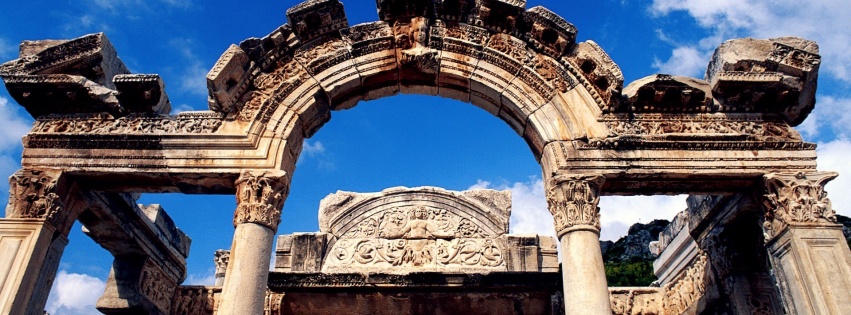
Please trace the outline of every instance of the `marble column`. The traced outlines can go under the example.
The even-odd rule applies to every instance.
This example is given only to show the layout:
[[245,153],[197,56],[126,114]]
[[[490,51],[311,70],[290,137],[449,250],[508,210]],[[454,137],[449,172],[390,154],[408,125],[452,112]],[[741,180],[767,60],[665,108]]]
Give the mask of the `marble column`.
[[235,184],[236,188],[237,208],[234,219],[235,231],[221,297],[218,314],[263,314],[265,297],[274,236],[280,221],[281,211],[288,192],[288,179],[283,172],[243,172]]
[[547,194],[548,207],[554,218],[555,228],[561,243],[565,310],[566,314],[612,314],[610,299],[599,240],[600,226],[598,205],[600,190],[605,179],[599,175],[559,175],[550,179]]
[[0,314],[42,314],[64,249],[68,242],[67,237],[70,228],[79,212],[68,207],[69,185],[60,179],[61,171],[55,170],[19,170],[10,179],[10,196],[5,219],[0,219]]
[[823,186],[839,174],[830,172],[809,172],[807,173],[772,173],[764,176],[765,191],[764,200],[765,220],[763,225],[768,253],[779,285],[784,305],[788,314],[851,314],[851,293],[848,289],[851,285],[851,251],[846,244],[840,224],[836,224],[836,217]]

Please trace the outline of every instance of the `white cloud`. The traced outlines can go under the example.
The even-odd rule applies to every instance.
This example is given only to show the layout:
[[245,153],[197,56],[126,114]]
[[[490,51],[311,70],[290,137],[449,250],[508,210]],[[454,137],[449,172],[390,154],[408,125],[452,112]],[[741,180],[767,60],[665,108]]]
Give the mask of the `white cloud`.
[[714,45],[702,48],[710,49],[719,44],[721,39],[736,37],[749,37],[766,38],[782,36],[797,36],[817,41],[820,46],[820,52],[823,58],[822,69],[834,77],[847,82],[851,82],[851,54],[846,53],[851,50],[851,11],[847,9],[847,0],[816,0],[804,1],[782,0],[773,1],[751,0],[719,0],[715,1],[693,0],[654,0],[649,10],[655,15],[663,16],[675,11],[684,11],[696,20],[701,27],[713,32]]
[[0,154],[4,154],[13,149],[21,147],[21,139],[31,128],[31,118],[23,116],[17,108],[17,105],[2,97],[0,97],[0,117],[3,117],[3,131],[0,135]]
[[176,115],[181,113],[183,112],[192,111],[196,110],[194,108],[187,104],[181,104],[177,106],[172,108],[171,115]]
[[847,193],[851,190],[851,163],[848,162],[848,157],[851,156],[851,141],[843,139],[841,140],[836,140],[826,143],[820,143],[817,150],[818,158],[818,169],[821,171],[832,171],[837,172],[841,175],[827,184],[825,188],[836,212],[845,216],[851,216],[851,194]]
[[207,89],[206,76],[210,67],[205,66],[200,58],[191,50],[195,46],[193,40],[185,38],[171,40],[171,45],[175,48],[184,61],[184,67],[181,71],[180,77],[178,85],[182,91],[198,95],[206,95]]
[[601,239],[615,241],[627,234],[629,226],[638,223],[648,223],[655,219],[672,220],[677,213],[687,208],[686,199],[685,195],[672,196],[659,195],[655,196],[606,196],[602,197],[600,202],[601,214]]
[[[632,196],[628,197],[616,196],[603,196],[600,203],[601,213],[601,239],[616,241],[627,233],[629,226],[639,222],[646,223],[656,219],[671,220],[677,213],[686,208],[685,196]],[[552,216],[547,208],[543,182],[541,179],[534,178],[527,182],[518,182],[510,185],[504,184],[494,186],[490,182],[480,180],[468,189],[508,189],[512,191],[512,214],[510,220],[510,232],[516,234],[533,233],[555,236]]]
[[305,140],[303,146],[302,152],[309,157],[314,157],[321,154],[325,153],[325,148],[321,142],[319,141],[312,142],[308,140]]
[[51,314],[57,315],[94,314],[100,313],[95,308],[95,304],[97,300],[103,293],[106,285],[104,281],[86,274],[69,273],[64,270],[60,270],[56,277],[47,302],[46,311]]
[[706,69],[711,54],[706,51],[702,51],[696,47],[688,46],[681,46],[674,49],[669,59],[663,62],[656,57],[651,67],[657,69],[660,73],[693,77],[702,77]]
[[845,98],[830,96],[819,96],[815,108],[802,125],[797,128],[805,137],[813,138],[823,133],[823,131],[828,130],[833,134],[835,138],[840,138],[844,139],[851,138],[851,131],[848,127],[851,123],[851,98]]
[[188,275],[187,279],[184,281],[182,285],[205,285],[210,286],[215,283],[215,268],[211,268],[204,273],[196,274],[192,274]]

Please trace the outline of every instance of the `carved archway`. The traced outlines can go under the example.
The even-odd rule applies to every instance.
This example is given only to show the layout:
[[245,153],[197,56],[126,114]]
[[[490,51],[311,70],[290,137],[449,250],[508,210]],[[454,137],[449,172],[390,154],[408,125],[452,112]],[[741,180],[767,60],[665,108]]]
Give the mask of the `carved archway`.
[[[542,165],[549,205],[564,246],[570,246],[564,269],[588,267],[600,270],[598,201],[601,194],[725,193],[751,191],[765,180],[764,175],[779,172],[812,173],[815,169],[815,145],[803,142],[792,126],[803,121],[814,106],[815,85],[820,58],[815,42],[794,38],[763,40],[745,39],[726,42],[715,52],[705,80],[663,75],[642,78],[624,88],[622,72],[600,47],[590,41],[576,43],[576,28],[543,6],[526,10],[524,0],[378,1],[380,21],[350,27],[339,0],[310,0],[287,10],[289,23],[260,38],[251,38],[228,48],[208,75],[209,110],[168,116],[170,106],[159,76],[129,74],[103,33],[23,48],[21,58],[0,65],[0,73],[11,95],[38,120],[24,140],[23,170],[13,188],[29,185],[44,169],[59,186],[36,187],[37,196],[12,195],[8,217],[33,219],[60,232],[68,229],[49,220],[59,212],[71,221],[82,211],[60,206],[43,207],[48,201],[73,200],[76,192],[119,192],[237,193],[236,234],[230,268],[250,274],[243,279],[262,279],[270,248],[247,247],[248,241],[271,242],[303,142],[331,119],[331,111],[349,108],[362,101],[403,93],[437,95],[471,103],[502,119],[524,139]],[[604,276],[565,272],[565,293],[575,297],[578,306],[605,313],[609,308]],[[230,284],[229,304],[227,310],[256,309],[263,281],[232,280]],[[587,285],[590,295],[567,290]],[[186,272],[177,272],[172,278],[179,280]],[[132,211],[131,196],[123,195]]]

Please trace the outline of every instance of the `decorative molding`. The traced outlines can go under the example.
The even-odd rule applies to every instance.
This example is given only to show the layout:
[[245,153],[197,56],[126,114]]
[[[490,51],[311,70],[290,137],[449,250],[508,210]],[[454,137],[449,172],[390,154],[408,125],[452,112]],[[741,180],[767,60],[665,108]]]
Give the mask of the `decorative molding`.
[[263,225],[275,230],[280,222],[281,211],[288,192],[289,184],[288,179],[283,172],[275,174],[270,172],[254,173],[245,170],[235,182],[236,189],[237,207],[234,218],[234,226],[244,223],[255,223]]
[[790,225],[805,223],[835,223],[837,218],[824,189],[825,184],[838,176],[836,172],[814,172],[808,173],[798,172],[796,173],[771,173],[764,176],[765,193],[763,201],[765,209],[765,220],[763,227],[766,243],[782,232]]
[[90,114],[52,115],[40,117],[34,124],[31,134],[94,134],[98,135],[113,134],[178,134],[182,133],[199,134],[207,134],[216,132],[223,122],[223,115],[215,112],[190,112],[182,113],[176,117],[140,114],[132,114],[125,117],[114,119],[110,116],[105,114]]
[[599,233],[600,229],[600,210],[598,206],[600,195],[600,190],[606,178],[602,175],[561,175],[552,179],[547,192],[548,209],[554,215],[554,223],[557,234],[560,237],[577,227],[587,229],[591,229]]

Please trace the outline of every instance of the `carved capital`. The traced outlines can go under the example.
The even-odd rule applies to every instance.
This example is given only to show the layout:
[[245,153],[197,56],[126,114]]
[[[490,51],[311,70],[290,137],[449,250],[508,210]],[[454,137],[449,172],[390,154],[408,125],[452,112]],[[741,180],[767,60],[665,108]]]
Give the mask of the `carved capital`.
[[553,215],[555,228],[559,237],[576,228],[591,229],[599,233],[600,227],[600,211],[598,206],[600,191],[605,179],[602,175],[566,175],[554,177],[551,181],[547,193],[548,208]]
[[773,173],[764,175],[765,193],[763,200],[765,210],[765,220],[763,227],[767,241],[778,235],[790,225],[812,223],[836,223],[835,213],[824,189],[826,183],[838,176],[836,172],[816,172],[806,173],[800,172],[798,173]]
[[68,215],[65,211],[65,206],[57,189],[61,172],[50,170],[20,170],[10,177],[10,196],[6,211],[6,218],[27,218],[44,219],[59,230],[63,230]]
[[214,254],[215,272],[215,276],[218,280],[219,277],[224,278],[227,268],[229,261],[230,254],[230,250],[216,250]]
[[236,190],[237,207],[234,218],[234,225],[236,226],[242,223],[255,223],[263,225],[275,230],[280,222],[281,211],[288,192],[288,180],[283,172],[274,173],[272,172],[254,172],[244,171],[235,182]]

